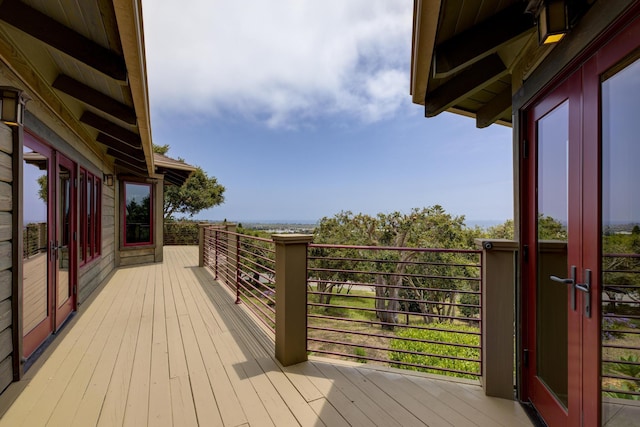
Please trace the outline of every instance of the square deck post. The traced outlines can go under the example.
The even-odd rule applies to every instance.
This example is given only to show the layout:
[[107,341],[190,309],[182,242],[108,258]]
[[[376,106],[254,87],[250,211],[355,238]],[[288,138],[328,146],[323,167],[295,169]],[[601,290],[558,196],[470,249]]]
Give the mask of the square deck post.
[[199,225],[198,223],[199,230],[198,235],[199,253],[198,258],[199,256],[199,267],[204,267],[205,264],[204,261],[205,235],[205,228],[209,226],[209,224],[205,223],[200,223]]
[[499,239],[491,240],[477,239],[476,244],[483,250],[482,285],[482,306],[481,311],[483,344],[482,349],[482,383],[486,395],[514,400],[515,310],[516,260],[515,256],[518,246],[517,242]]
[[307,248],[312,239],[312,235],[292,234],[272,235],[276,248],[276,306],[276,336],[275,349],[276,357],[284,367],[302,362],[307,360],[307,305],[306,297],[307,275]]

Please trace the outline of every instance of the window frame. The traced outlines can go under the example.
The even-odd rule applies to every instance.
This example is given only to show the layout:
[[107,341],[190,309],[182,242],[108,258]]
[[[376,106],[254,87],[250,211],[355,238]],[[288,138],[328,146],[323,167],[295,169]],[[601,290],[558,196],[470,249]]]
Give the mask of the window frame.
[[[80,266],[89,264],[100,257],[102,252],[101,245],[102,189],[102,181],[99,176],[80,166],[78,190],[80,217],[78,244],[78,249],[79,257],[78,261]],[[89,191],[88,186],[90,182],[91,190]],[[91,217],[91,221],[87,220]]]
[[[121,214],[122,221],[121,236],[122,248],[128,248],[145,247],[154,246],[155,215],[154,208],[154,184],[142,181],[138,181],[129,179],[127,180],[122,180],[121,193],[122,193]],[[139,242],[131,243],[127,242],[127,210],[126,212],[127,204],[127,184],[142,186],[145,186],[149,188],[149,240],[144,242]]]

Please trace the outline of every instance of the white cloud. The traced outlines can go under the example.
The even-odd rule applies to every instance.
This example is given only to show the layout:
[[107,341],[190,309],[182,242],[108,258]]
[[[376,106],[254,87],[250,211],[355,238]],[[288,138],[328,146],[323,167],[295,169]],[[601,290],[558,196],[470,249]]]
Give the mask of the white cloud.
[[365,122],[376,121],[393,114],[408,98],[412,3],[408,0],[287,0],[256,1],[224,0],[144,0],[145,31],[151,100],[160,111],[187,106],[204,114],[239,114],[261,120],[274,127],[293,126],[310,119],[338,114],[351,116]]

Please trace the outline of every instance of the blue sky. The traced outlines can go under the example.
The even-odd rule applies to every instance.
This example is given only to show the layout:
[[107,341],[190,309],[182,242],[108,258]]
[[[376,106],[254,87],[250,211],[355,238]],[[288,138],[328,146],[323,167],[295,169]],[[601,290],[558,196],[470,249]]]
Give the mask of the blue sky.
[[368,213],[402,211],[439,204],[452,214],[464,214],[469,220],[502,220],[513,217],[511,129],[495,125],[480,131],[472,119],[446,113],[431,119],[423,118],[423,107],[411,103],[409,88],[412,11],[412,1],[366,0],[307,2],[284,0],[246,3],[211,0],[192,0],[185,2],[147,0],[143,3],[154,144],[170,144],[169,155],[200,166],[227,188],[225,204],[197,214],[198,219],[259,220],[315,220],[345,210]]

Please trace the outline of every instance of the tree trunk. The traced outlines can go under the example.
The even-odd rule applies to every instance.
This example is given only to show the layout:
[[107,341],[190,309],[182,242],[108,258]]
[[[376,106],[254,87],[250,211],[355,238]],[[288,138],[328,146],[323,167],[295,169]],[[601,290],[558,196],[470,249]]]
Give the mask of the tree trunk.
[[[376,310],[377,317],[380,321],[386,323],[382,325],[382,329],[393,331],[395,327],[395,324],[399,324],[399,317],[397,311],[399,311],[400,304],[397,300],[399,296],[399,287],[387,287],[387,281],[385,276],[379,275],[377,281],[378,286],[376,288]],[[400,276],[392,276],[391,283],[395,286],[400,286],[402,280]]]

